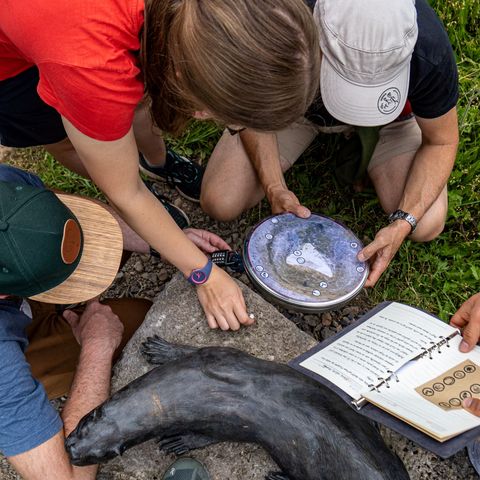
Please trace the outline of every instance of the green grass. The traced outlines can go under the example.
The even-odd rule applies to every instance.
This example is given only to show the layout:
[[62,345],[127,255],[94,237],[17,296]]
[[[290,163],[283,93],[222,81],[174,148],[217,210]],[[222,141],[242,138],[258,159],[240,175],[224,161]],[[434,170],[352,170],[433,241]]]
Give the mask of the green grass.
[[[460,75],[459,125],[461,140],[455,168],[449,182],[449,214],[446,229],[438,239],[428,244],[405,242],[389,268],[369,295],[373,304],[385,299],[404,301],[436,313],[446,320],[467,297],[480,290],[480,238],[478,226],[480,203],[480,2],[476,0],[456,0],[452,1],[432,0],[432,4],[444,22],[457,55]],[[332,172],[333,161],[342,139],[337,136],[321,136],[287,175],[287,182],[305,205],[312,209],[341,220],[366,241],[371,240],[378,229],[385,224],[386,219],[373,192],[354,193],[351,189],[336,184]],[[48,185],[65,191],[100,197],[101,193],[89,182],[63,168],[39,149],[24,151],[22,166],[38,172]],[[205,162],[219,137],[219,130],[213,124],[193,122],[185,134],[179,139],[169,139],[176,150]],[[253,224],[269,213],[268,205],[264,202],[250,212],[249,217]]]

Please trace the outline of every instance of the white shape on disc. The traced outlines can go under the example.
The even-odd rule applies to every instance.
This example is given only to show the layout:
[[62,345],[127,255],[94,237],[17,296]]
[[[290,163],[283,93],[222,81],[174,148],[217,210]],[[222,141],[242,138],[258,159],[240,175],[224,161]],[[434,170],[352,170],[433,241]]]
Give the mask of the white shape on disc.
[[266,234],[265,237],[268,241],[269,240],[273,239],[273,235],[269,234]]
[[333,278],[333,273],[326,256],[321,253],[310,243],[305,243],[301,249],[303,258],[306,259],[304,263],[299,265],[298,260],[300,259],[294,254],[290,254],[286,259],[286,263],[289,265],[301,266],[303,268],[308,268],[317,271],[330,278]]

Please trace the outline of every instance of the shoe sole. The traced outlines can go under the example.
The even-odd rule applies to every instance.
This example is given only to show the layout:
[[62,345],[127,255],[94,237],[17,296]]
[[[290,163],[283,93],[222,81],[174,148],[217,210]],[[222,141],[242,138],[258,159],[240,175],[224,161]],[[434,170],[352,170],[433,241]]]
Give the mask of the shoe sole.
[[178,207],[174,205],[174,206],[177,210],[183,217],[186,220],[187,224],[184,228],[188,228],[191,226],[191,222],[188,216],[183,210]]
[[[168,182],[162,177],[153,173],[150,171],[146,169],[141,165],[139,165],[139,168],[141,172],[148,176],[148,177],[157,181],[160,181],[164,183]],[[187,195],[183,192],[177,187],[175,186],[176,191],[184,198],[192,202],[196,203],[200,203],[200,200],[198,199],[193,198]]]

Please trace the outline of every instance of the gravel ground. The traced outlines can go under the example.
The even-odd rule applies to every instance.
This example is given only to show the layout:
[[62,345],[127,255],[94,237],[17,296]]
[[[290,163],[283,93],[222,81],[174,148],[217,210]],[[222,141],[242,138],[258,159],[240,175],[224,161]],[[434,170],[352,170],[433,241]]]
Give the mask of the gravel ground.
[[[106,292],[105,297],[140,297],[152,299],[161,291],[175,272],[175,268],[153,257],[146,255],[133,254],[129,260],[120,272],[111,288]],[[331,336],[350,324],[353,320],[373,306],[369,300],[367,293],[363,292],[348,305],[340,309],[319,314],[305,314],[280,308],[281,312],[301,329],[320,341]],[[217,222],[206,216],[197,205],[183,199],[176,192],[161,183],[166,196],[177,206],[183,209],[189,217],[193,227],[207,229],[219,235],[237,251],[241,250],[242,243],[250,227],[261,220],[260,211],[253,210],[234,221],[229,223]],[[462,474],[455,474],[449,475],[448,480],[455,480],[475,478],[474,471],[469,465],[464,452],[454,457],[451,461],[461,464]],[[4,458],[0,458],[0,480],[20,480],[10,468]],[[401,450],[397,452],[402,459],[416,451],[416,446],[404,439]],[[245,274],[233,274],[252,288],[254,288]],[[420,478],[439,478],[434,475]],[[57,408],[62,405],[61,401],[56,403]]]

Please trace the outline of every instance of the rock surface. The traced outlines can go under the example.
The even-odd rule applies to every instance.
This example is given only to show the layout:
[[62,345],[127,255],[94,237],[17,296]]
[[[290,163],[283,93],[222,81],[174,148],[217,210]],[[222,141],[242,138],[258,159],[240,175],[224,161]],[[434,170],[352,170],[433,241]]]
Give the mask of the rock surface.
[[[112,386],[115,391],[152,368],[140,355],[141,342],[155,333],[169,341],[198,346],[207,346],[218,345],[236,347],[263,359],[286,362],[316,344],[314,339],[302,332],[268,303],[241,283],[249,312],[255,313],[256,321],[255,326],[242,329],[238,332],[213,331],[209,329],[194,290],[180,275],[176,275],[160,294],[145,321],[125,349],[121,359],[116,365]],[[230,443],[215,445],[196,451],[192,454],[207,466],[214,480],[263,480],[268,471],[275,469],[275,465],[263,449],[254,445]],[[118,479],[150,480],[161,477],[161,473],[166,470],[175,458],[161,453],[153,440],[130,450],[122,457],[112,461],[102,469],[98,478],[103,480]]]

